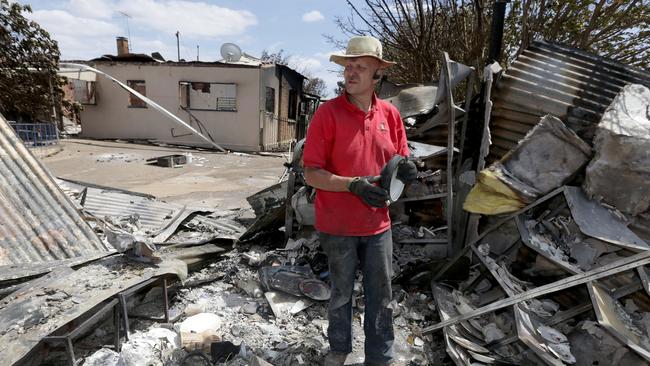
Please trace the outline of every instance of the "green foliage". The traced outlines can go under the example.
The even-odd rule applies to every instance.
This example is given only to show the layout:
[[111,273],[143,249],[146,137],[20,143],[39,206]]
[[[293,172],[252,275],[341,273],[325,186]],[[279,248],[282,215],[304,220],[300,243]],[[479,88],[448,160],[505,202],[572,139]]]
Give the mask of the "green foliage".
[[11,3],[7,0],[0,0],[0,90],[0,112],[8,118],[44,119],[51,120],[53,112],[53,106],[59,111],[62,99],[61,84],[61,79],[57,77],[58,63],[60,55],[56,41],[50,38],[50,35],[35,22],[27,19],[23,14],[31,12],[31,8],[27,5],[21,5],[17,3]]

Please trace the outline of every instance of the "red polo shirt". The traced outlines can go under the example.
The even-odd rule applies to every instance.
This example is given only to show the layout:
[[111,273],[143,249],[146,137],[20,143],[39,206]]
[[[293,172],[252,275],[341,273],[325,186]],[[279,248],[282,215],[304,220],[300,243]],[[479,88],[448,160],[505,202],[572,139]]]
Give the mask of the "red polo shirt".
[[[372,108],[367,115],[348,100],[347,95],[344,94],[321,105],[312,118],[307,134],[303,158],[304,166],[324,169],[336,175],[347,177],[366,176],[376,176],[390,159],[397,154],[408,156],[409,152],[403,123],[397,109],[391,104],[373,96]],[[368,236],[380,233],[391,227],[387,208],[374,208],[364,203],[361,198],[350,192],[334,192],[317,190],[315,206],[317,230],[331,235],[348,236]]]

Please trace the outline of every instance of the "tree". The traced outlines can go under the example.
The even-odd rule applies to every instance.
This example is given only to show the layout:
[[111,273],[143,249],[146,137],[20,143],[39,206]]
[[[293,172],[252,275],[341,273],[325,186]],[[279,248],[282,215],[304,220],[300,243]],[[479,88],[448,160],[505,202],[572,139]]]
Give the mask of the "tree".
[[536,38],[542,38],[601,55],[623,63],[648,69],[650,65],[650,2],[638,0],[625,1],[617,0],[570,0],[562,1],[540,0],[520,0],[513,3],[507,16],[504,35],[506,56],[511,60],[528,46]]
[[305,84],[303,87],[303,91],[309,93],[321,96],[324,96],[326,93],[327,86],[324,80],[318,77],[312,77],[305,80]]
[[[487,18],[489,14],[485,11],[481,0],[472,1],[462,0],[365,0],[356,5],[347,0],[350,10],[350,16],[336,18],[335,23],[348,35],[372,35],[382,41],[385,58],[399,63],[386,71],[386,75],[395,82],[413,82],[426,83],[437,79],[439,74],[439,51],[444,50],[449,52],[451,58],[464,64],[478,66],[484,57],[484,46],[487,42]],[[343,44],[332,37],[326,37],[333,43],[342,49]]]
[[29,120],[42,119],[51,120],[54,115],[60,116],[60,112],[63,95],[61,90],[62,80],[57,76],[58,64],[60,55],[57,42],[51,38],[48,32],[43,29],[35,22],[25,18],[24,13],[31,13],[30,5],[21,5],[17,3],[11,3],[7,0],[0,0],[0,91],[0,112],[8,118],[17,119],[25,118]]
[[[381,40],[386,58],[398,62],[397,66],[386,71],[389,78],[397,82],[416,82],[423,83],[438,79],[440,52],[447,51],[452,59],[474,67],[480,71],[487,61],[489,32],[492,13],[491,1],[483,0],[366,0],[354,2],[347,0],[351,15],[344,17],[338,17],[335,21],[346,35],[371,35]],[[504,30],[504,50],[506,66],[536,38],[541,38],[605,56],[626,64],[647,68],[650,64],[650,2],[641,0],[624,1],[620,0],[514,0],[508,5]],[[329,40],[340,48],[344,46],[342,42],[329,36]]]
[[304,65],[300,65],[293,61],[292,60],[292,55],[285,53],[285,49],[280,49],[278,52],[270,53],[266,50],[263,50],[260,59],[265,62],[271,62],[276,64],[280,64],[291,67],[293,69],[306,77],[303,87],[303,91],[321,96],[323,96],[326,92],[326,83],[320,78],[313,76],[312,71],[307,69]]
[[288,65],[291,56],[285,53],[284,49],[280,49],[278,52],[270,53],[265,48],[262,52],[260,59],[265,62],[269,62],[277,64]]
[[334,92],[334,96],[337,96],[342,95],[345,89],[345,85],[343,81],[337,81],[336,86],[333,91]]

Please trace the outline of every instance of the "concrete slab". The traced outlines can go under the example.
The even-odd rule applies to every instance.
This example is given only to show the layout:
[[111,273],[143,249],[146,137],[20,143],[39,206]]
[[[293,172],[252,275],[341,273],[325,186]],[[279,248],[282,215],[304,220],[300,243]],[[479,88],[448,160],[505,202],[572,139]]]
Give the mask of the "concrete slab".
[[[169,202],[214,208],[229,209],[249,206],[245,198],[264,188],[277,183],[285,168],[283,164],[286,160],[281,156],[266,156],[236,153],[227,154],[216,152],[186,148],[170,147],[124,142],[80,139],[67,139],[60,142],[61,151],[42,160],[54,175],[59,177],[150,194]],[[169,168],[146,164],[146,159],[171,154],[192,154],[191,163],[179,168]]]

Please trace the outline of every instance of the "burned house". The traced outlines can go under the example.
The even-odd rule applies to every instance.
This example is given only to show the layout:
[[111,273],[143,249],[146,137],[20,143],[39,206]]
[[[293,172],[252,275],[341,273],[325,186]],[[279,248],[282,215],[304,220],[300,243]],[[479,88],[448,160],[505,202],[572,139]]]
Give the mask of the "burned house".
[[[125,38],[118,38],[118,54],[79,62],[93,67],[123,82],[143,95],[148,97],[225,148],[240,151],[256,151],[277,149],[304,135],[309,117],[307,106],[311,97],[304,95],[302,89],[305,76],[285,65],[265,62],[244,53],[238,60],[223,60],[215,62],[185,61],[163,61],[159,55],[155,58],[149,55],[128,53]],[[134,95],[126,92],[113,82],[92,73],[85,73],[77,79],[73,70],[62,70],[62,74],[71,80],[75,99],[85,107],[79,114],[83,137],[101,139],[129,139],[152,140],[178,145],[199,146],[205,143],[169,122],[160,119],[159,113],[147,107],[147,103]]]

